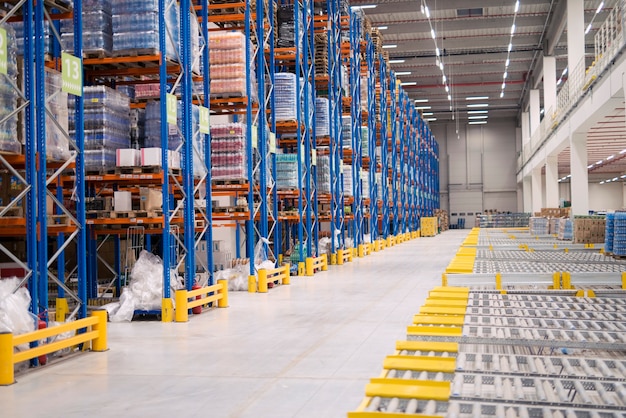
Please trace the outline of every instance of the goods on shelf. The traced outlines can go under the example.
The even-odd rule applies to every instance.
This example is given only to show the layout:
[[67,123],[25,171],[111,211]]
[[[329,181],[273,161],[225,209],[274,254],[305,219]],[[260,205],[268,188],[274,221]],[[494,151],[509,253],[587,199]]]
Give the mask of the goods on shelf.
[[[112,2],[113,50],[114,55],[126,55],[136,53],[156,54],[160,52],[159,43],[158,0],[121,0]],[[166,58],[178,61],[178,47],[180,39],[180,13],[178,3],[174,0],[165,0],[166,42]]]
[[[277,46],[280,48],[291,48],[296,46],[296,42],[295,13],[293,4],[283,4],[278,6],[277,14],[278,34]],[[301,49],[302,46],[302,41],[304,34],[304,29],[301,22],[299,25],[297,40]],[[300,7],[300,11],[302,11],[301,6]]]
[[561,240],[573,240],[573,223],[571,219],[567,218],[561,218],[559,221],[559,229],[558,233],[557,238]]
[[614,256],[626,256],[626,212],[616,211],[614,217],[614,236],[612,252]]
[[316,137],[325,137],[330,135],[330,129],[329,106],[329,102],[327,98],[323,98],[317,97],[315,104],[315,121]]
[[604,216],[576,216],[574,219],[574,243],[588,244],[595,243],[604,243],[605,239],[606,220]]
[[[113,48],[113,25],[111,12],[112,8],[110,2],[106,2],[108,5],[93,3],[83,4],[83,12],[82,16],[83,22],[82,40],[83,44],[83,52],[87,55],[96,54],[99,56],[111,56]],[[74,49],[74,28],[72,19],[63,19],[60,24],[62,49],[67,52],[73,53]]]
[[547,235],[549,232],[549,223],[547,218],[541,217],[531,217],[529,220],[529,227],[530,235],[536,236],[539,235]]
[[298,189],[298,154],[276,154],[276,161],[277,170],[276,177],[276,186],[278,190]]
[[331,186],[330,173],[330,159],[328,155],[317,156],[317,189],[318,193],[326,194],[330,193]]
[[[105,168],[113,168],[116,164],[116,149],[121,148],[130,148],[130,101],[129,97],[118,91],[105,86],[86,86],[84,90],[84,136],[85,158],[85,169],[94,170]],[[71,111],[69,120],[70,135],[74,135],[76,130],[74,112]],[[69,100],[70,108],[74,107],[74,100]]]
[[343,115],[342,118],[341,132],[342,138],[342,144],[343,148],[352,148],[352,120],[351,116],[347,115]]
[[275,73],[275,80],[274,88],[275,94],[275,117],[276,121],[292,121],[297,119],[296,92],[296,75],[291,73]]
[[[62,78],[61,73],[47,68],[45,73],[46,107],[48,111],[46,115],[46,154],[49,160],[65,160],[70,157],[68,133],[69,133],[69,124],[68,94],[62,91]],[[69,102],[74,103],[74,99]]]
[[[230,31],[217,31],[209,33],[209,45],[211,52],[210,74],[211,76],[211,97],[247,96],[246,81],[246,71],[249,71],[251,79],[255,81],[255,75],[250,63],[246,63],[246,39],[243,33]],[[252,90],[253,92],[257,89],[253,86]],[[253,99],[257,96],[253,94]]]
[[343,188],[344,196],[354,196],[353,186],[352,167],[349,165],[344,164],[343,167]]
[[8,25],[1,25],[1,27],[6,30],[7,36],[7,75],[0,76],[3,81],[0,84],[0,121],[5,121],[0,124],[0,151],[15,153],[20,153],[21,149],[21,145],[18,139],[17,130],[18,114],[8,117],[17,107],[18,93],[12,85],[12,83],[7,82],[7,79],[14,80],[17,76],[17,63],[15,35],[15,31]]
[[229,123],[227,124],[212,125],[210,129],[211,135],[211,174],[213,180],[238,180],[247,178],[246,130],[246,125],[242,123]]
[[605,236],[605,244],[604,251],[607,253],[613,253],[613,248],[615,232],[615,213],[607,213],[606,217]]

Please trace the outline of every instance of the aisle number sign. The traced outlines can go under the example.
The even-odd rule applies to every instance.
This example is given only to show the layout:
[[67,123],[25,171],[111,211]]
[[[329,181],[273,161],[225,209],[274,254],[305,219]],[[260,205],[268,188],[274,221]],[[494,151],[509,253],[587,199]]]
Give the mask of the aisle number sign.
[[177,125],[177,99],[176,95],[172,94],[166,94],[166,102],[167,124]]
[[203,106],[199,106],[199,129],[202,134],[209,134],[210,132],[209,113],[209,109],[208,108]]
[[0,74],[8,74],[8,57],[7,38],[7,34],[6,29],[0,28]]
[[82,87],[83,83],[82,76],[82,64],[81,59],[70,54],[62,52],[62,91],[77,96],[82,96]]

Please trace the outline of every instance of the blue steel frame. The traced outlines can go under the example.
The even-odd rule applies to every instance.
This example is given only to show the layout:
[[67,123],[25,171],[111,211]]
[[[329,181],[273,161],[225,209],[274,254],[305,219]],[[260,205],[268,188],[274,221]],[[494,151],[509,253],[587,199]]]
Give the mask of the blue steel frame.
[[398,181],[399,181],[397,173],[399,136],[398,129],[398,117],[397,113],[399,106],[398,97],[397,80],[394,72],[392,71],[390,75],[390,100],[391,138],[392,163],[390,168],[392,192],[392,211],[393,217],[391,225],[393,226],[391,233],[394,236],[398,235],[400,226],[398,194]]
[[388,161],[389,133],[388,129],[389,121],[388,93],[389,87],[389,75],[387,70],[386,61],[380,58],[380,102],[381,124],[380,140],[381,148],[381,196],[382,204],[381,208],[382,214],[382,238],[385,239],[389,236],[390,219],[389,218],[389,190],[388,186],[389,172]]
[[376,113],[376,68],[374,48],[371,35],[367,33],[366,38],[367,81],[368,85],[367,93],[368,115],[367,126],[368,124],[368,144],[370,160],[368,177],[370,196],[369,195],[370,203],[369,207],[370,211],[369,223],[370,241],[372,243],[377,240],[379,235],[378,220],[378,205],[377,201],[378,193],[378,186],[376,178],[377,164],[376,156],[377,134],[377,126],[378,116]]
[[[327,0],[327,4],[329,20],[328,45],[329,65],[329,91],[330,143],[330,154],[331,204],[331,250],[333,254],[344,247],[344,227],[343,204],[344,199],[343,192],[342,172],[343,156],[343,144],[341,122],[343,110],[343,105],[341,79],[341,27],[339,5],[339,0]],[[336,230],[340,232],[335,239]]]
[[353,207],[354,218],[353,225],[353,236],[355,249],[363,243],[363,204],[361,178],[362,158],[362,135],[361,128],[362,120],[360,88],[361,76],[361,51],[362,29],[362,21],[359,15],[351,10],[350,13],[350,42],[351,46],[350,67],[351,103],[352,129],[352,176],[353,196],[354,200]]

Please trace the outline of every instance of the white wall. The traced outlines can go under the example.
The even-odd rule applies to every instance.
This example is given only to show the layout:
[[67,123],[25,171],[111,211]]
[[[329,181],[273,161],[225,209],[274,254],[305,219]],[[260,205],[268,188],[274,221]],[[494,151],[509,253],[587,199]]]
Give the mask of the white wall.
[[[458,137],[456,131],[456,124],[436,124],[430,127],[440,147],[440,183],[442,207],[449,209],[451,213],[470,212],[474,213],[492,209],[503,211],[517,211],[518,203],[518,187],[516,181],[517,152],[519,132],[514,119],[504,120],[491,120],[485,125],[474,125],[460,124]],[[466,220],[466,224],[473,219],[473,215]]]

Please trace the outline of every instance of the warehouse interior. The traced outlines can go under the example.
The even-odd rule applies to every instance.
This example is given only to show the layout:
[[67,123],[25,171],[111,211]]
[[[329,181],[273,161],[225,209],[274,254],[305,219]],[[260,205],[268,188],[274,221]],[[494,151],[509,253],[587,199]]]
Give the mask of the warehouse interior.
[[622,0],[256,0],[0,0],[0,401],[7,416],[170,415],[241,417],[604,417],[626,416],[626,196],[625,35],[626,3]]

